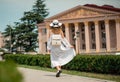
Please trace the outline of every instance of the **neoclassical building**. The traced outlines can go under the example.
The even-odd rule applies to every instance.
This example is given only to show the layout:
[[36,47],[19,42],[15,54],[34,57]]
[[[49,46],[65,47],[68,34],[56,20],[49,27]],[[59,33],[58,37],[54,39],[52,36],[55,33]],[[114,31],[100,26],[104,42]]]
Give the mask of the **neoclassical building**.
[[75,46],[76,53],[92,53],[109,52],[120,52],[120,8],[116,8],[112,6],[108,5],[99,6],[92,4],[87,4],[82,6],[80,5],[75,7],[60,13],[48,18],[44,20],[44,23],[42,23],[38,24],[38,32],[39,38],[38,36],[39,42],[39,53],[46,53],[47,51],[47,42],[49,29],[49,25],[52,21],[52,20],[56,19],[63,23],[62,28],[63,31],[65,36],[69,41],[71,44]]

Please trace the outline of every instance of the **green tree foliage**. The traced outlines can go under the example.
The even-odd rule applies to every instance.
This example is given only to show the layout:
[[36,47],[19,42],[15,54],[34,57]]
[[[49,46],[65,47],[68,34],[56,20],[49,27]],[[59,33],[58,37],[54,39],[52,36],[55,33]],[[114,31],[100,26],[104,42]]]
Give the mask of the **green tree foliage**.
[[37,42],[36,38],[37,40],[37,32],[34,30],[35,26],[31,24],[29,24],[25,22],[23,23],[18,24],[18,27],[16,27],[16,33],[18,33],[16,37],[17,42],[16,40],[16,46],[20,48],[20,52],[23,48],[26,52],[30,51],[34,51],[37,46],[36,44]]
[[0,82],[23,82],[23,76],[22,75],[18,70],[16,66],[16,64],[11,61],[7,61],[3,62],[0,62]]
[[47,11],[49,10],[45,8],[46,6],[44,3],[45,0],[37,0],[34,6],[33,5],[33,10],[32,10],[35,14],[35,15],[34,19],[36,23],[40,23],[43,22],[44,18],[47,16],[48,16],[49,13]]
[[[37,43],[37,39],[38,35],[37,28],[36,24],[41,23],[43,22],[45,18],[49,13],[46,11],[49,9],[44,8],[47,6],[44,4],[44,0],[37,0],[33,6],[33,9],[29,11],[25,12],[24,13],[23,17],[19,19],[22,21],[20,22],[15,22],[15,26],[13,28],[15,29],[12,29],[12,26],[11,28],[9,24],[8,26],[4,33],[5,35],[5,37],[11,36],[12,34],[12,36],[11,40],[14,45],[12,45],[14,51],[15,50],[21,50],[19,51],[23,50],[27,52],[30,51],[36,51],[34,50],[38,47]],[[10,49],[10,44],[8,48]],[[7,42],[8,44],[11,42]]]
[[44,3],[45,0],[37,0],[35,4],[33,5],[33,9],[31,11],[25,12],[24,11],[24,15],[22,19],[21,17],[21,21],[27,22],[31,24],[31,23],[36,24],[43,22],[44,18],[47,16],[48,16],[49,13],[47,11],[49,10],[45,8],[46,6]]

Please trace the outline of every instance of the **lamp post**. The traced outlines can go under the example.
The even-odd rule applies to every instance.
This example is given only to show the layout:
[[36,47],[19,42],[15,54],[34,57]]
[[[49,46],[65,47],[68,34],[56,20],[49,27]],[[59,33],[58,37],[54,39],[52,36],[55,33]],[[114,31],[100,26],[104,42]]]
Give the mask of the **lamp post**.
[[12,28],[10,26],[10,54],[12,51],[12,44],[11,46],[12,42],[12,35],[11,30]]
[[8,42],[9,50],[10,54],[12,50],[11,46],[12,48],[11,43],[11,36],[10,36],[5,40]]
[[10,50],[9,48],[11,54],[12,51],[12,46],[13,48],[12,41],[12,27],[10,23],[10,22],[9,20],[9,25],[7,25],[9,29],[9,40]]

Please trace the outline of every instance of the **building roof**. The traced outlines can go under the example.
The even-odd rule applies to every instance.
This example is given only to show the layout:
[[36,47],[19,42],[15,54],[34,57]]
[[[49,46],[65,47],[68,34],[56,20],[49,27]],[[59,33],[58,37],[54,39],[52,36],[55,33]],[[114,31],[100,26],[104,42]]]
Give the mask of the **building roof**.
[[120,12],[120,8],[117,8],[111,5],[105,5],[107,4],[100,6],[93,4],[85,4],[84,6],[95,8],[103,9],[112,11],[119,12]]
[[[108,14],[106,15],[115,14],[120,14],[120,8],[116,8],[112,6],[108,5],[98,6],[94,4],[87,4],[83,5],[79,5],[77,6],[62,12],[50,17],[46,19],[45,20],[45,21],[49,21],[54,19],[58,19],[63,16],[66,15],[67,15],[81,9],[87,10],[88,12],[88,10],[93,12],[97,12],[101,14],[101,16],[104,15]],[[94,14],[94,16],[95,16],[95,15]],[[86,17],[87,17],[87,16],[86,15]]]

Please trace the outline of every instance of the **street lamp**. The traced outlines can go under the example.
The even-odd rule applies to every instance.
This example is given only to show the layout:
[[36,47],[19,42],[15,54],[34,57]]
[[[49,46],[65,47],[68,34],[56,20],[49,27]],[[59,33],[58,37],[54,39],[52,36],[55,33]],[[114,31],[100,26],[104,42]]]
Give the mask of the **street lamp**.
[[10,54],[11,52],[11,48],[12,50],[11,46],[12,48],[11,43],[11,38],[10,37],[12,36],[10,36],[6,38],[6,41],[8,42],[9,50]]
[[11,30],[12,32],[12,28],[9,20],[9,25],[7,25],[8,29],[8,38],[6,40],[8,41],[9,49],[10,54],[12,51],[12,44],[11,46],[12,42],[12,34]]
[[13,48],[12,41],[12,27],[10,27],[10,40],[9,38],[10,44],[10,53],[12,53],[12,46]]
[[77,31],[76,33],[77,37],[79,37],[79,33],[81,32]]

